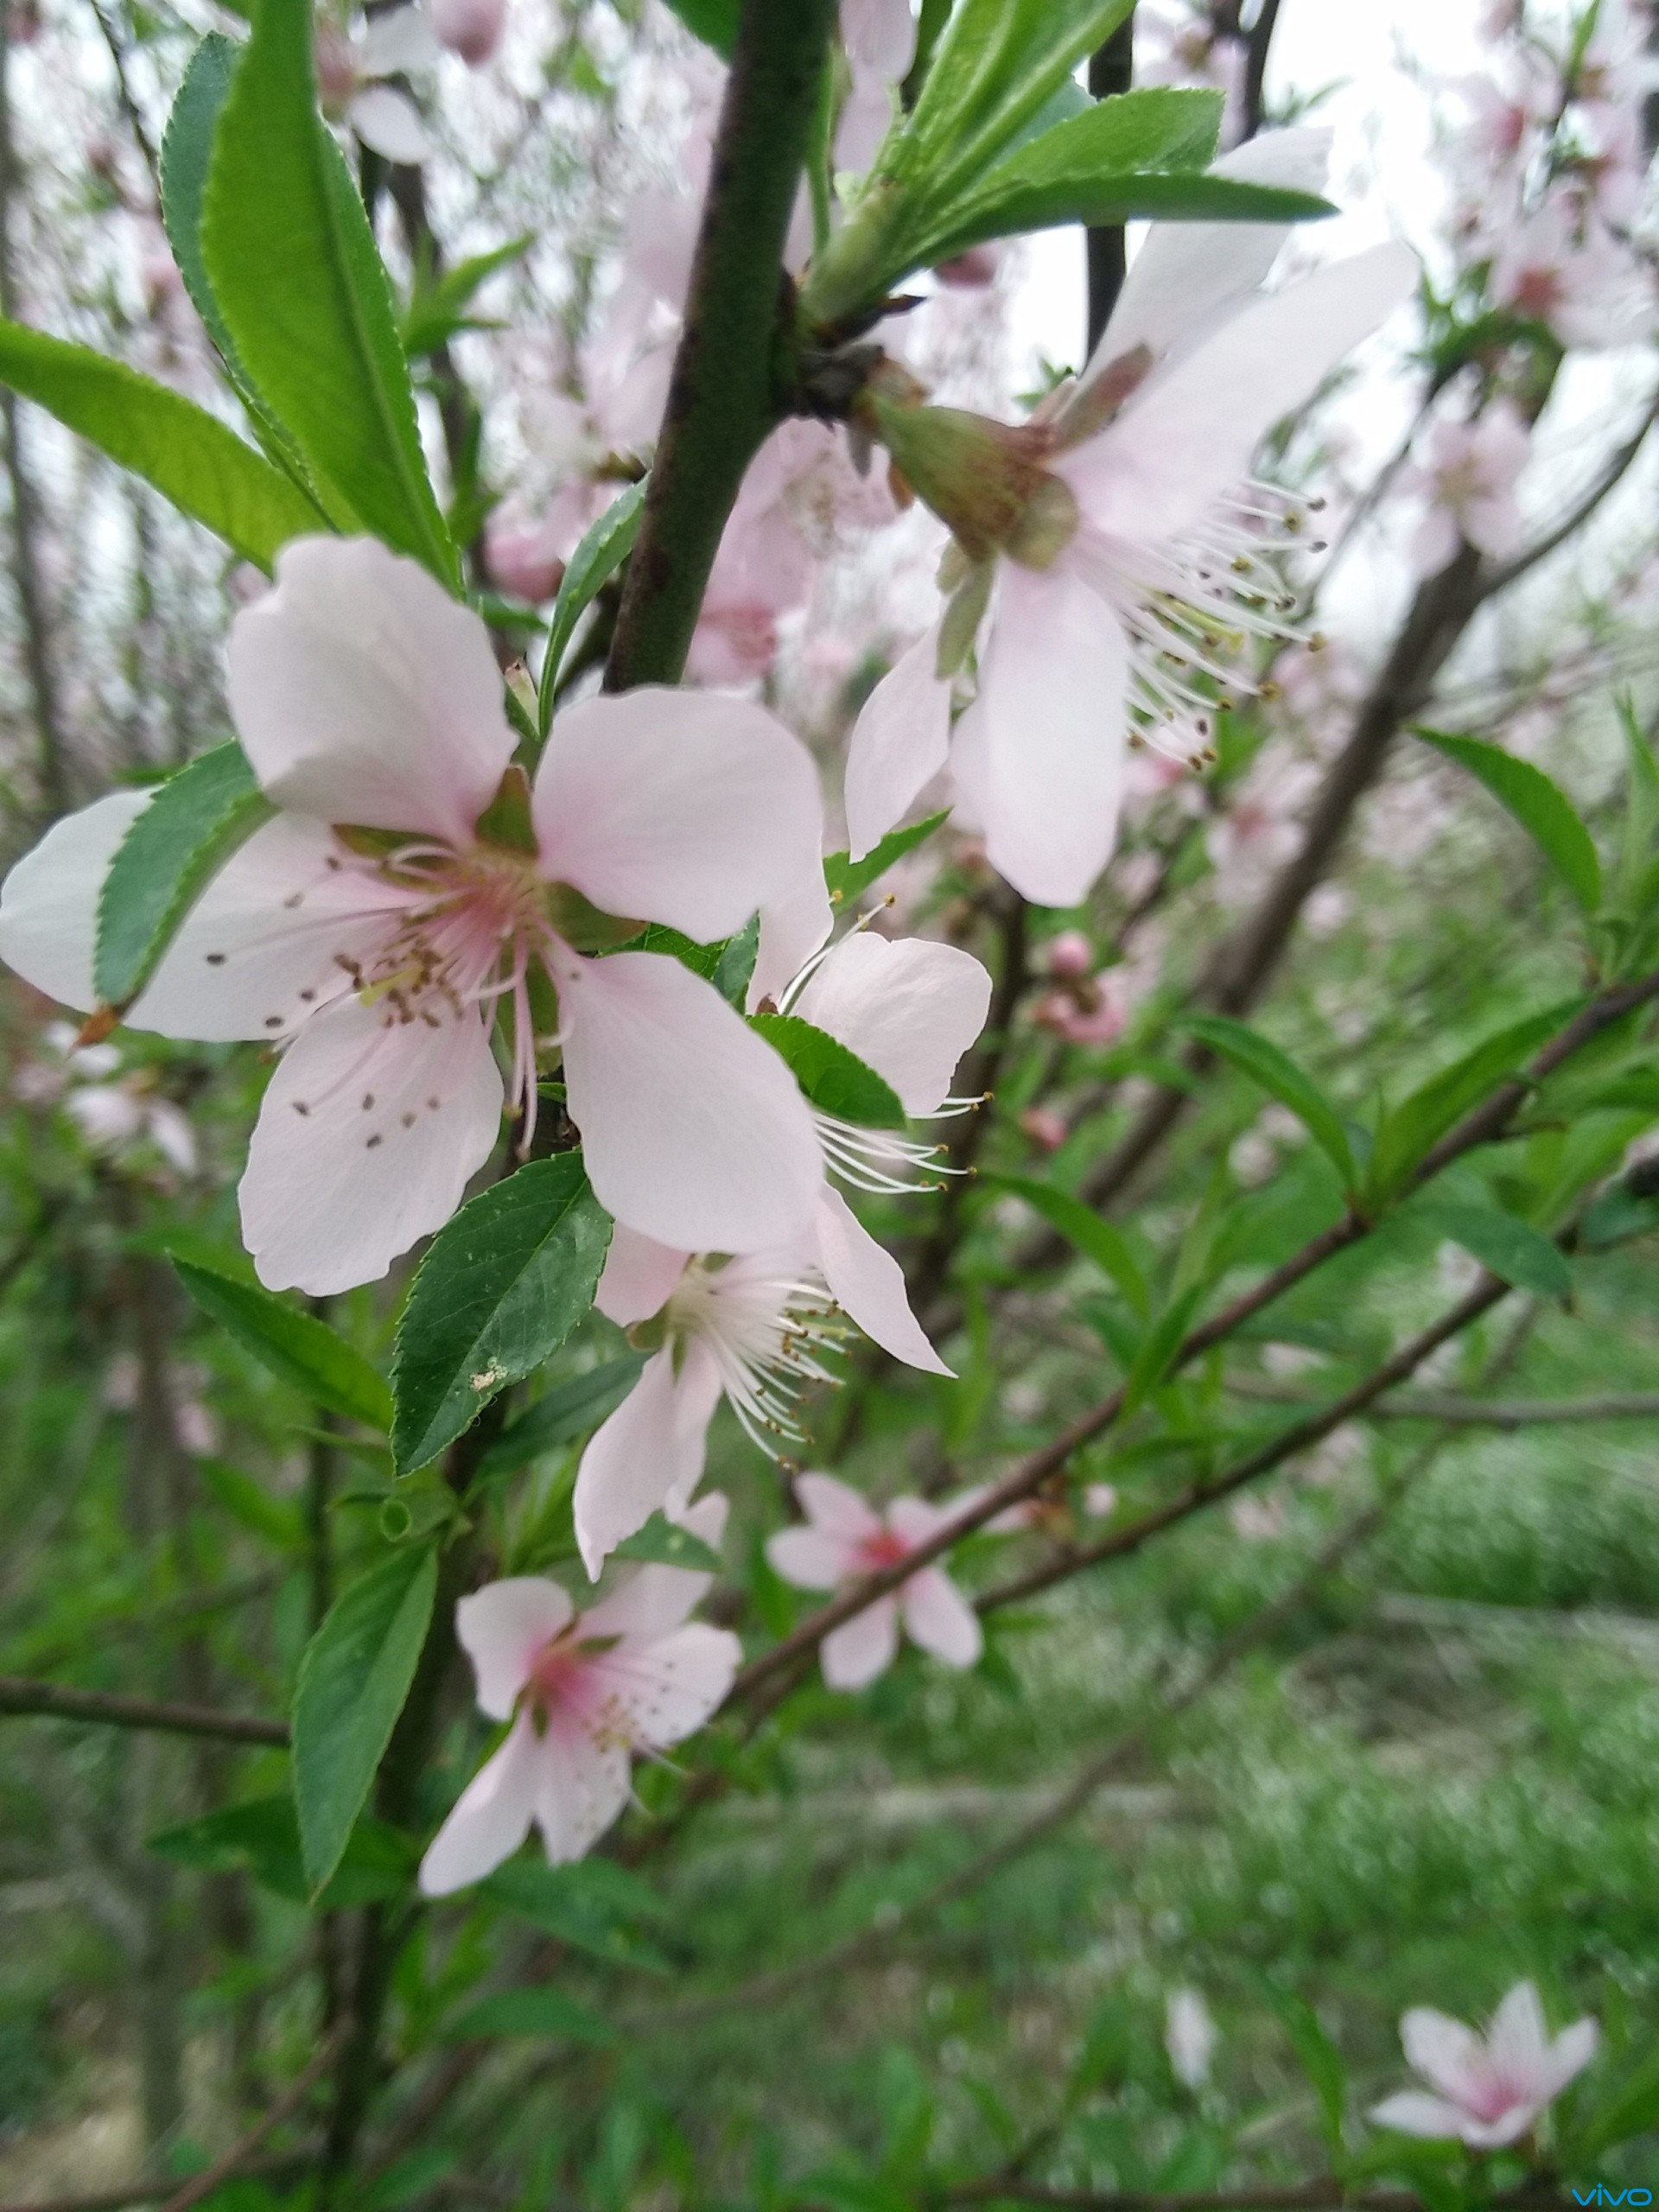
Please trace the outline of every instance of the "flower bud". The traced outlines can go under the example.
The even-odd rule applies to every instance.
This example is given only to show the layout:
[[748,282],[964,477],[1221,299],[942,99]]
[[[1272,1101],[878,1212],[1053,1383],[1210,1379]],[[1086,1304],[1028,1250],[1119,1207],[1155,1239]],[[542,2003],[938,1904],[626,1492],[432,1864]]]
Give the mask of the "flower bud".
[[865,422],[884,444],[902,481],[948,525],[971,561],[983,562],[1000,550],[1031,567],[1048,567],[1076,531],[1078,512],[1070,488],[1044,467],[1050,441],[1043,429],[1006,425],[963,410],[923,405],[914,380],[891,364],[881,365],[858,404]]
[[1051,941],[1046,950],[1046,964],[1050,974],[1058,979],[1073,979],[1090,975],[1095,964],[1094,950],[1088,938],[1081,931],[1071,930],[1060,933]]
[[431,0],[430,20],[433,30],[442,45],[456,54],[470,67],[480,67],[492,57],[499,43],[505,24],[505,0]]

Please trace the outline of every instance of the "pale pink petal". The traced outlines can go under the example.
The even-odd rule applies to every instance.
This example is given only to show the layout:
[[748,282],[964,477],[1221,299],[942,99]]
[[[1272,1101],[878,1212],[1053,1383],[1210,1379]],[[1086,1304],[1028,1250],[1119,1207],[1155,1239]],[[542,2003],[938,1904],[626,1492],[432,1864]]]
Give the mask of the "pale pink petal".
[[[582,1615],[579,1633],[582,1637],[626,1637],[637,1642],[659,1638],[679,1628],[711,1585],[715,1576],[709,1572],[651,1562],[628,1571],[611,1593]],[[678,1524],[716,1550],[722,1537],[729,1501],[718,1491],[711,1492],[673,1517]]]
[[900,1594],[905,1627],[911,1641],[950,1666],[962,1669],[976,1665],[983,1650],[983,1637],[980,1621],[972,1605],[942,1570],[931,1566],[920,1571],[904,1585]]
[[830,1591],[854,1577],[859,1570],[859,1554],[855,1546],[817,1527],[796,1526],[773,1533],[766,1541],[766,1555],[775,1573],[793,1587],[813,1591]]
[[800,1508],[815,1527],[852,1545],[879,1533],[884,1524],[861,1492],[836,1478],[817,1472],[805,1472],[796,1477],[791,1488]]
[[1130,400],[1111,427],[1061,458],[1056,467],[1077,495],[1086,519],[1106,533],[1142,543],[1165,542],[1191,528],[1211,503],[1246,475],[1256,447],[1268,430],[1310,397],[1333,367],[1410,295],[1420,265],[1406,246],[1392,243],[1327,265],[1303,281],[1255,300]]
[[647,1643],[629,1638],[593,1661],[594,1679],[606,1690],[610,1707],[626,1715],[634,1743],[649,1748],[667,1748],[702,1727],[727,1695],[742,1656],[741,1645],[733,1632],[694,1622]]
[[600,1312],[625,1329],[658,1313],[679,1282],[690,1255],[662,1245],[619,1224],[615,1224],[594,1301]]
[[1494,2121],[1484,2121],[1465,2115],[1459,2131],[1463,2140],[1473,2148],[1502,2148],[1516,2141],[1530,2130],[1541,2105],[1531,2100],[1521,2100],[1510,2107]]
[[1128,644],[1115,614],[1064,564],[1043,575],[1006,563],[1001,567],[993,632],[982,656],[980,696],[958,726],[952,761],[956,779],[982,827],[991,861],[1021,895],[1039,904],[1064,906],[1081,901],[1114,849],[1123,779]]
[[145,1115],[147,1133],[166,1159],[181,1174],[194,1174],[200,1160],[194,1130],[183,1110],[166,1101],[155,1101],[148,1106]]
[[494,794],[515,747],[502,705],[501,677],[481,618],[449,597],[425,569],[367,538],[291,540],[276,556],[275,588],[233,621],[228,649],[228,696],[236,728],[264,791],[280,804],[330,822],[429,834],[462,844]]
[[822,852],[822,805],[816,770],[804,747],[774,717],[751,702],[644,686],[627,694],[585,699],[556,718],[535,786],[534,817],[544,876],[573,886],[607,913],[659,922],[705,943],[739,931],[760,906],[789,888],[800,855]]
[[629,1796],[630,1759],[626,1745],[612,1739],[597,1742],[580,1719],[555,1709],[542,1744],[534,1813],[550,1863],[556,1866],[582,1858],[620,1813]]
[[1507,2081],[1536,2090],[1542,2100],[1550,2039],[1536,1986],[1529,1980],[1522,1980],[1510,1989],[1493,2014],[1486,2040],[1487,2055],[1493,2071]]
[[266,1090],[239,1192],[243,1239],[266,1287],[324,1295],[378,1279],[420,1237],[435,1231],[459,1208],[468,1181],[488,1157],[498,1139],[504,1090],[483,1021],[472,1007],[432,1028],[421,1020],[402,1021],[385,1002],[369,1006],[354,996],[308,1022],[284,1053]]
[[60,820],[11,868],[0,889],[0,957],[36,989],[76,1011],[89,1011],[98,1000],[92,980],[99,895],[111,864],[132,823],[149,803],[149,793],[120,790]]
[[1410,2065],[1442,2094],[1465,2105],[1471,2101],[1486,2073],[1486,2054],[1482,2039],[1465,2023],[1430,2007],[1414,2007],[1402,2017],[1401,2030],[1402,2049]]
[[438,41],[423,6],[412,3],[370,16],[353,50],[360,73],[367,78],[422,71],[435,64],[439,57]]
[[892,1595],[882,1598],[825,1637],[821,1648],[821,1661],[824,1681],[831,1688],[850,1692],[861,1690],[887,1671],[896,1656],[899,1638],[899,1606]]
[[903,77],[909,69],[915,48],[918,25],[909,0],[840,0],[840,29],[843,43],[851,60],[893,81]]
[[898,823],[922,789],[946,764],[950,728],[951,683],[937,676],[939,630],[937,625],[900,657],[865,703],[851,734],[845,772],[844,802],[852,858],[861,859]]
[[895,85],[885,75],[855,64],[851,73],[851,90],[838,118],[833,151],[833,166],[837,172],[862,173],[869,165],[886,137],[895,113]]
[[582,1134],[587,1167],[595,1194],[618,1221],[669,1246],[692,1251],[747,1252],[791,1241],[804,1230],[822,1176],[822,1157],[810,1114],[786,1065],[707,983],[673,958],[622,952],[602,959],[563,962],[559,976],[569,1112]]
[[814,854],[789,890],[760,908],[757,957],[747,995],[747,1005],[752,1012],[767,1000],[776,1001],[789,982],[830,936],[834,917],[820,856]]
[[373,84],[357,93],[350,104],[349,118],[353,131],[365,146],[395,165],[418,166],[432,151],[431,142],[418,109],[407,95],[394,86]]
[[261,828],[221,868],[185,918],[153,977],[126,1017],[130,1027],[207,1041],[260,1039],[276,1043],[351,987],[344,961],[367,965],[394,930],[410,903],[409,892],[395,889],[345,851],[327,825],[302,816],[283,813]]
[[688,1478],[694,1484],[702,1469],[707,1428],[721,1395],[718,1374],[702,1346],[688,1345],[677,1374],[672,1350],[660,1351],[648,1361],[633,1390],[591,1438],[580,1463],[574,1499],[575,1540],[590,1577],[596,1580],[603,1561],[616,1545],[638,1531]]
[[1596,2019],[1586,2017],[1568,2026],[1553,2042],[1541,2072],[1542,2095],[1545,2101],[1554,2096],[1594,2059],[1600,2035]]
[[1414,574],[1421,578],[1439,574],[1457,554],[1461,537],[1457,518],[1446,505],[1437,502],[1430,505],[1421,518],[1411,544],[1411,562]]
[[977,958],[957,947],[919,938],[889,940],[866,930],[846,937],[817,967],[790,1010],[831,1034],[885,1077],[909,1114],[924,1117],[936,1112],[947,1096],[957,1065],[983,1027],[990,1001],[991,977]]
[[521,1712],[508,1736],[462,1793],[426,1853],[419,1871],[419,1888],[428,1897],[442,1897],[481,1879],[513,1854],[527,1834],[541,1777],[542,1752],[530,1713]]
[[477,1705],[489,1717],[499,1721],[509,1718],[541,1649],[567,1626],[574,1615],[570,1599],[557,1585],[542,1577],[513,1577],[495,1581],[458,1600],[454,1630],[474,1669]]
[[817,1249],[820,1268],[833,1297],[865,1334],[893,1357],[924,1371],[947,1376],[954,1374],[934,1351],[910,1307],[902,1267],[861,1225],[841,1194],[826,1184],[819,1196],[817,1217]]
[[[1293,227],[1280,224],[1154,222],[1131,264],[1109,323],[1078,383],[1084,391],[1104,367],[1143,344],[1160,362],[1209,333],[1264,281]],[[1215,162],[1209,174],[1236,181],[1316,193],[1324,188],[1332,135],[1329,130],[1303,127],[1263,133]]]
[[902,1495],[891,1500],[887,1511],[887,1527],[911,1549],[930,1539],[971,1502],[972,1492],[945,1503],[936,1503],[913,1495]]
[[1380,2126],[1407,2133],[1433,2139],[1459,2139],[1466,2125],[1466,2116],[1459,2107],[1421,2091],[1408,2090],[1395,2094],[1370,2109],[1370,2119]]

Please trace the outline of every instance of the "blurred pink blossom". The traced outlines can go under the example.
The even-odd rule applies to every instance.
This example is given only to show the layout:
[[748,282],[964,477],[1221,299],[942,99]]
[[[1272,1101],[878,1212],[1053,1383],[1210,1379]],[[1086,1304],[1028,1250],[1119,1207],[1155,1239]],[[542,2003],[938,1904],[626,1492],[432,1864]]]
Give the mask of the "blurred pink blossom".
[[1529,2132],[1545,2107],[1594,2057],[1599,2036],[1596,2020],[1584,2017],[1551,2039],[1536,1989],[1529,1980],[1512,1986],[1499,2005],[1484,2037],[1463,2022],[1428,2007],[1412,2008],[1402,2018],[1401,2032],[1406,2059],[1429,2088],[1398,2092],[1371,2109],[1370,2118],[1379,2125],[1421,2138],[1459,2139],[1474,2149],[1495,2149],[1515,2143]]
[[1529,454],[1530,436],[1528,426],[1511,403],[1501,397],[1471,421],[1438,420],[1429,429],[1421,462],[1405,476],[1402,487],[1427,496],[1428,505],[1412,545],[1414,563],[1419,576],[1433,575],[1446,566],[1464,542],[1492,558],[1503,558],[1517,550],[1524,529],[1514,487]]
[[474,69],[490,60],[499,45],[505,22],[505,0],[429,0],[431,28],[440,43]]

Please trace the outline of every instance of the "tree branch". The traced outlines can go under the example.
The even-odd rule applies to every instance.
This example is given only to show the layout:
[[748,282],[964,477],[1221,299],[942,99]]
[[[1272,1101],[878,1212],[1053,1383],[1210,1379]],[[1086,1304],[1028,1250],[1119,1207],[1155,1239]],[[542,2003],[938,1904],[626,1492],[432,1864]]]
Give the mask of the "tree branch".
[[289,1742],[289,1732],[285,1723],[257,1716],[232,1714],[195,1705],[166,1702],[79,1689],[67,1686],[11,1676],[0,1676],[0,1713],[49,1716],[132,1729],[283,1747]]
[[631,558],[605,680],[609,690],[679,680],[721,535],[749,461],[780,414],[780,305],[790,297],[782,253],[825,69],[836,0],[745,0],[715,142],[681,337],[637,542]]
[[300,2111],[311,2090],[332,2063],[340,2038],[337,2033],[329,2035],[294,2082],[222,2157],[166,2199],[162,2212],[187,2212],[216,2192],[221,2184],[244,2173],[247,2159],[276,2128]]
[[[1127,265],[1125,226],[1116,225],[1090,228],[1086,232],[1087,276],[1087,353],[1091,355],[1109,321],[1124,280]],[[1134,10],[1090,60],[1088,79],[1090,93],[1097,99],[1128,92],[1133,84]]]

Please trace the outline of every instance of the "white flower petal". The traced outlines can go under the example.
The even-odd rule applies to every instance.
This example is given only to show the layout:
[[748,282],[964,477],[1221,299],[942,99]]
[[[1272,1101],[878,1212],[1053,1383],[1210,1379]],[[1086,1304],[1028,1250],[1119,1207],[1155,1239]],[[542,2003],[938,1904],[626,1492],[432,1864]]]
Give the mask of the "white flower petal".
[[679,1282],[690,1254],[664,1246],[620,1224],[615,1224],[594,1301],[600,1312],[625,1329],[658,1313]]
[[541,1748],[527,1711],[520,1714],[506,1738],[462,1793],[423,1859],[418,1878],[421,1892],[429,1897],[442,1897],[483,1878],[516,1851],[528,1832],[541,1776]]
[[110,865],[132,823],[149,802],[149,793],[120,790],[60,820],[11,868],[0,889],[0,957],[35,988],[76,1011],[89,1012],[98,1001],[92,979],[99,896]]
[[366,964],[395,929],[410,900],[345,855],[327,825],[302,816],[283,813],[264,826],[226,862],[187,916],[150,982],[127,1015],[129,1027],[206,1041],[279,1040],[351,987],[343,959]]
[[275,590],[237,616],[229,638],[227,693],[237,729],[264,791],[280,804],[330,822],[420,832],[463,845],[495,792],[515,746],[502,706],[501,679],[483,620],[450,598],[423,568],[371,540],[309,537],[292,541],[276,556]]
[[568,1594],[556,1584],[542,1577],[513,1577],[495,1581],[458,1600],[455,1619],[456,1637],[474,1668],[478,1706],[491,1719],[504,1720],[509,1718],[541,1649],[570,1623],[574,1610]]
[[352,128],[363,144],[394,165],[416,167],[429,156],[433,148],[422,116],[410,98],[397,87],[377,84],[365,87],[353,98],[348,112]]
[[442,1227],[460,1205],[467,1181],[488,1158],[499,1135],[503,1090],[483,1021],[474,1008],[430,1028],[423,1020],[399,1021],[384,1003],[368,1007],[355,997],[325,1011],[301,1030],[278,1065],[267,1090],[239,1191],[243,1238],[265,1286],[326,1294],[377,1280],[417,1240]]
[[582,1454],[575,1484],[574,1509],[577,1546],[590,1577],[596,1580],[606,1556],[660,1509],[677,1488],[696,1480],[702,1471],[706,1432],[720,1395],[719,1375],[702,1347],[689,1345],[677,1375],[671,1350],[658,1351],[647,1363],[634,1389],[594,1433]]
[[1465,2023],[1430,2007],[1414,2007],[1403,2016],[1401,2027],[1402,2044],[1408,2063],[1436,2089],[1459,2104],[1468,2104],[1486,2072],[1486,2051],[1481,2038]]
[[734,933],[762,906],[789,889],[804,857],[822,853],[822,804],[816,769],[798,741],[760,706],[718,695],[644,687],[625,694],[585,699],[556,719],[536,781],[534,816],[544,876],[573,886],[607,913],[659,922],[705,943]]
[[[582,1637],[626,1637],[636,1642],[660,1639],[681,1626],[715,1580],[712,1573],[652,1562],[630,1571],[610,1594],[582,1616],[580,1632]],[[728,1497],[715,1491],[671,1518],[716,1550],[722,1537],[728,1509]]]
[[1460,2107],[1422,2091],[1408,2090],[1395,2094],[1371,2109],[1370,2116],[1377,2125],[1406,2133],[1438,2140],[1460,2138],[1467,2120]]
[[936,674],[939,635],[938,624],[901,656],[867,700],[851,734],[845,772],[844,801],[852,858],[861,859],[897,824],[924,786],[944,766],[950,747],[951,683]]
[[774,1572],[791,1586],[810,1591],[830,1591],[858,1572],[857,1549],[843,1538],[811,1526],[795,1526],[772,1533],[766,1541],[766,1555]]
[[798,1503],[815,1528],[853,1545],[880,1532],[883,1525],[879,1516],[859,1491],[836,1478],[817,1472],[804,1472],[795,1478],[792,1486]]
[[1257,298],[1130,400],[1115,423],[1057,462],[1090,524],[1110,535],[1147,544],[1166,542],[1191,528],[1211,503],[1246,476],[1255,450],[1268,430],[1306,400],[1335,365],[1410,295],[1420,265],[1406,246],[1390,243],[1332,264],[1279,292]]
[[554,1866],[581,1859],[621,1812],[629,1795],[630,1760],[626,1747],[614,1741],[596,1742],[582,1720],[556,1708],[542,1742],[535,1812],[549,1860]]
[[880,1074],[897,1093],[908,1114],[924,1117],[935,1113],[947,1096],[957,1063],[982,1029],[990,1002],[991,978],[981,962],[957,947],[923,939],[888,940],[867,931],[848,935],[818,966],[793,1003],[791,1010],[836,1038]]
[[1487,2057],[1493,2069],[1509,2081],[1541,2088],[1547,2068],[1550,2039],[1536,1986],[1527,1979],[1511,1986],[1494,2012],[1486,2037]]
[[1077,576],[1063,565],[1042,575],[1003,563],[992,633],[982,657],[980,695],[957,728],[953,758],[955,778],[982,825],[991,861],[1021,895],[1039,904],[1065,907],[1081,900],[1112,854],[1122,791],[1128,657],[1127,640],[1115,616]]
[[829,937],[834,920],[821,858],[815,855],[791,888],[761,908],[756,962],[747,995],[747,1009],[753,1012],[767,998],[775,1001],[788,983]]
[[559,973],[569,1107],[583,1136],[587,1169],[597,1197],[618,1221],[667,1245],[690,1251],[747,1252],[791,1241],[804,1230],[822,1176],[821,1154],[810,1116],[789,1069],[709,985],[671,957],[622,952],[600,960],[569,960]]
[[905,1583],[900,1594],[905,1626],[912,1641],[949,1665],[961,1669],[976,1665],[983,1650],[983,1636],[979,1618],[971,1605],[941,1568],[929,1566]]
[[636,1744],[651,1748],[671,1747],[703,1726],[728,1694],[742,1656],[740,1640],[730,1631],[692,1622],[647,1643],[628,1639],[594,1661],[594,1679],[604,1686],[615,1709],[626,1714]]
[[826,1636],[820,1649],[823,1679],[830,1688],[851,1692],[861,1690],[889,1669],[897,1653],[899,1637],[899,1608],[896,1598],[888,1594]]
[[439,56],[439,43],[423,6],[410,3],[370,17],[354,47],[355,60],[363,76],[378,77],[422,70],[435,65]]
[[1554,2097],[1594,2059],[1600,2035],[1596,2019],[1586,2017],[1570,2025],[1555,2038],[1549,2050],[1542,2074],[1544,2101]]
[[817,1248],[820,1268],[834,1298],[865,1334],[893,1357],[924,1371],[951,1376],[953,1371],[939,1358],[911,1309],[901,1266],[861,1224],[840,1193],[826,1185],[819,1196],[817,1219]]

